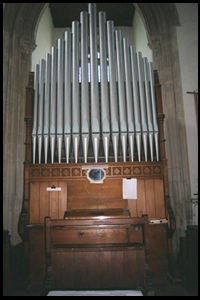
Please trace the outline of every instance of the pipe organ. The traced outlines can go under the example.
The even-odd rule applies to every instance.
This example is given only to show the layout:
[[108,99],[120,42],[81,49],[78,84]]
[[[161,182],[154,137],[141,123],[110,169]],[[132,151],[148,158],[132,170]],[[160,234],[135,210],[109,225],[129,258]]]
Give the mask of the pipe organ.
[[[67,30],[47,55],[35,67],[35,72],[31,73],[28,87],[25,119],[26,125],[26,152],[24,168],[24,198],[19,223],[19,232],[23,240],[29,263],[29,276],[32,283],[43,281],[49,270],[56,270],[53,275],[54,281],[66,283],[68,289],[77,288],[116,288],[116,283],[123,288],[135,288],[145,282],[146,265],[158,278],[167,272],[167,212],[169,205],[167,173],[167,162],[165,154],[161,89],[156,71],[153,71],[153,64],[130,44],[121,31],[115,28],[113,20],[106,20],[106,12],[97,12],[96,4],[88,4],[88,11],[80,11],[80,20],[72,22],[71,30]],[[137,187],[137,197],[128,199],[123,194],[123,182],[135,178]],[[58,274],[65,274],[60,264],[70,269],[77,284],[73,283],[71,277],[67,275],[68,281],[61,279]],[[98,280],[97,273],[101,278],[104,271],[107,276],[104,281]],[[82,262],[81,269],[79,264],[72,264],[77,260]],[[92,275],[89,280],[88,273],[83,270],[90,270]],[[113,256],[119,263],[118,271]],[[117,273],[122,277],[114,279]],[[97,264],[97,257],[102,260]],[[108,265],[110,271],[105,271]],[[92,259],[87,262],[88,256]]]
[[71,30],[66,31],[63,38],[58,38],[56,46],[52,47],[52,51],[35,66],[34,87],[34,118],[32,135],[33,141],[33,163],[68,163],[107,162],[112,161],[116,162],[137,161],[159,161],[158,132],[154,88],[153,66],[141,52],[136,52],[135,46],[131,46],[120,30],[115,29],[113,21],[107,21],[105,12],[96,13],[96,7],[94,3],[88,5],[88,12],[84,11],[80,12],[80,21],[73,21]]

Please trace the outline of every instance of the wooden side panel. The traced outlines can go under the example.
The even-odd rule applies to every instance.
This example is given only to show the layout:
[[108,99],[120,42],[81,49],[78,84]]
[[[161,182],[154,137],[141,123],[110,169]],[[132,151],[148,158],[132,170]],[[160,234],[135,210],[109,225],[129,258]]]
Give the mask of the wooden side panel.
[[40,219],[40,185],[39,183],[31,183],[30,186],[30,223],[39,223]]
[[30,228],[29,231],[29,258],[30,278],[29,278],[31,283],[35,284],[36,283],[40,283],[44,281],[45,273],[45,239],[44,232],[43,228]]
[[154,182],[154,189],[155,193],[154,198],[155,196],[155,202],[156,218],[166,218],[165,208],[164,197],[163,181],[161,180],[155,179]]
[[146,209],[146,213],[149,217],[151,219],[156,217],[155,212],[155,198],[154,181],[151,179],[146,179],[145,182],[145,191]]
[[138,206],[138,200],[136,199],[137,200],[133,199],[135,200],[127,200],[128,202],[128,206],[130,213],[132,217],[137,217],[138,215],[137,204]]
[[[144,286],[144,249],[125,248],[120,250],[99,248],[97,251],[90,248],[85,251],[80,249],[74,249],[73,251],[65,249],[64,251],[60,250],[52,252],[52,261],[53,289],[102,289],[100,288],[109,289],[121,289],[136,288]],[[138,267],[138,261],[142,264]]]
[[[59,206],[59,193],[60,195],[61,191],[50,191],[52,192],[48,192],[49,196],[50,209],[49,214],[50,215],[52,219],[56,219],[58,218]],[[49,184],[50,188],[52,186],[58,187],[58,186],[57,182],[50,182]]]
[[61,187],[62,193],[59,193],[58,196],[59,197],[58,202],[59,202],[58,205],[58,219],[62,219],[66,210],[67,210],[67,184],[64,182],[60,182],[57,184]]
[[73,209],[95,209],[118,208],[127,208],[127,201],[122,199],[122,178],[116,179],[107,179],[101,184],[94,184],[90,183],[87,179],[77,180],[68,180],[68,209],[72,210]]
[[146,207],[145,186],[145,181],[144,179],[140,179],[139,181],[138,179],[138,193],[137,208],[137,212],[139,217],[141,217],[144,213],[145,215],[147,210]]
[[40,192],[40,196],[39,200],[40,208],[40,223],[43,223],[44,221],[44,217],[49,215],[49,194],[46,190],[47,184],[45,183],[41,183],[39,184]]
[[137,200],[128,200],[128,207],[132,216],[135,217],[140,217],[144,214],[148,215],[150,219],[155,219],[166,218],[165,211],[164,197],[163,182],[161,179],[138,179],[137,182],[137,192],[138,196]]
[[[47,215],[55,219],[60,219],[64,217],[64,214],[67,208],[67,182],[62,182],[53,181],[51,182],[34,182],[30,184],[30,224],[44,223],[44,219]],[[52,187],[50,186],[61,187],[61,191],[46,191],[47,187]]]
[[166,276],[168,269],[168,255],[167,234],[167,225],[165,224],[147,224],[146,226],[145,224],[146,242],[146,247],[148,255],[147,259],[150,268],[153,273],[155,278],[158,278],[162,276]]

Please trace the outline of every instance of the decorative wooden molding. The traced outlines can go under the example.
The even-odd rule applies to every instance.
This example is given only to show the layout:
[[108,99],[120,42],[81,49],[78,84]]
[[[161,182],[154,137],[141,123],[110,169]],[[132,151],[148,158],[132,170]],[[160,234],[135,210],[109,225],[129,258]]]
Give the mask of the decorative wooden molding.
[[[151,176],[161,178],[163,175],[163,164],[159,162],[134,162],[132,163],[109,163],[107,168],[105,168],[106,178],[115,178],[132,177],[136,178],[141,177],[147,177]],[[87,171],[82,168],[83,164],[35,164],[30,166],[30,176],[31,180],[40,179],[44,178],[48,179],[52,178],[65,179],[73,177],[73,179],[78,178],[87,178]],[[98,166],[98,163],[93,166]]]

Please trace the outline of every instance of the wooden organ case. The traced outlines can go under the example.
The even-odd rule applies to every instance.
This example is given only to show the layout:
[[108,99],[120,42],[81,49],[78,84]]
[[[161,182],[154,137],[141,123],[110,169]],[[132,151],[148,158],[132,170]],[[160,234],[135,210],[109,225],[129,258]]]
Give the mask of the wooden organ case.
[[[168,187],[163,125],[164,116],[162,109],[161,89],[156,72],[146,68],[152,65],[129,45],[126,38],[122,38],[121,33],[115,31],[111,21],[105,22],[105,13],[99,12],[99,38],[95,31],[96,17],[95,4],[89,4],[89,12],[81,12],[80,25],[77,20],[72,23],[72,32],[66,32],[64,40],[59,39],[57,48],[53,46],[51,54],[37,66],[34,73],[30,73],[26,104],[26,154],[24,166],[24,197],[22,210],[19,222],[19,231],[24,243],[29,264],[29,276],[31,283],[41,283],[46,275],[50,276],[51,288],[58,289],[119,289],[144,288],[146,280],[146,268],[156,277],[166,275],[167,269],[168,237],[167,213],[169,206]],[[137,199],[126,199],[123,194],[123,179],[134,179],[137,183]],[[103,180],[99,181],[91,180],[88,173],[92,170],[103,172]],[[100,61],[94,54],[96,48],[99,40]],[[109,79],[105,84],[105,62],[109,73]],[[99,80],[95,76],[99,65],[102,73]],[[113,68],[117,69],[117,80],[112,78]],[[87,80],[88,74],[87,65],[91,70],[90,80]],[[78,42],[81,49],[80,53],[75,50]],[[101,51],[107,53],[106,59]],[[86,53],[89,46],[90,56]],[[149,106],[154,101],[150,112]],[[119,114],[114,115],[116,108]],[[148,125],[145,132],[145,121]],[[78,75],[81,71],[81,81]],[[139,119],[139,131],[137,128]]]

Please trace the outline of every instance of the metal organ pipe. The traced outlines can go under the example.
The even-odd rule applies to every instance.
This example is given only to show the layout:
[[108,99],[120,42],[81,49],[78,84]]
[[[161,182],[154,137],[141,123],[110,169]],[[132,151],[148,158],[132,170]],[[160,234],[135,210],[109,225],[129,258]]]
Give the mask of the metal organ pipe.
[[129,143],[130,151],[131,161],[134,161],[134,131],[135,133],[134,124],[134,120],[133,101],[131,85],[131,78],[130,59],[130,52],[128,42],[129,41],[125,38],[123,38],[124,59],[125,65],[125,83],[126,83],[127,111],[128,129]]
[[35,65],[34,80],[34,100],[33,117],[33,127],[32,132],[33,150],[33,164],[35,164],[36,160],[36,146],[37,128],[37,124],[38,118],[37,120],[38,103],[38,96],[39,90],[38,92],[39,82],[39,64],[37,64]]
[[71,89],[71,81],[72,83],[71,74],[71,55],[72,57],[71,48],[71,40],[72,40],[71,36],[71,32],[67,31],[66,30],[64,40],[65,38],[65,53],[64,58],[65,56],[64,63],[65,64],[64,71],[64,136],[65,144],[66,162],[69,163],[70,146],[71,142],[71,94],[72,96]]
[[[116,43],[116,49],[117,69],[118,87],[119,107],[119,112],[120,128],[121,142],[122,148],[123,160],[125,163],[126,159],[127,138],[127,125],[126,118],[127,120],[126,113],[125,90],[124,83],[125,79],[124,78],[124,61],[123,57],[122,40],[122,36],[121,31],[115,31]],[[127,82],[127,77],[126,79],[126,84]],[[125,68],[126,70],[126,65]]]
[[112,138],[114,154],[115,162],[117,162],[118,150],[119,129],[118,118],[118,105],[117,100],[116,79],[116,62],[115,58],[114,37],[114,22],[112,21],[107,21],[107,31],[108,51],[109,68],[110,88],[110,97],[111,117],[111,126]]
[[51,67],[51,55],[49,54],[47,54],[46,58],[46,62],[45,81],[45,88],[44,107],[44,127],[43,131],[44,139],[44,159],[45,163],[47,163],[48,153],[49,133],[49,121],[50,103],[50,85]]
[[[152,63],[142,56],[141,52],[136,53],[136,47],[129,45],[127,38],[123,38],[121,31],[115,30],[113,21],[106,21],[106,12],[98,12],[98,31],[97,27],[97,18],[95,3],[89,3],[87,12],[83,10],[80,14],[80,21],[72,21],[72,30],[66,31],[64,37],[57,40],[57,46],[52,48],[51,53],[46,55],[46,60],[42,59],[40,63],[35,65],[34,82],[34,108],[32,136],[33,150],[33,163],[48,163],[49,144],[50,146],[50,158],[52,165],[57,158],[60,164],[62,160],[62,145],[65,144],[66,163],[69,163],[71,143],[73,144],[74,160],[77,164],[79,157],[79,145],[82,141],[84,163],[87,163],[90,138],[92,138],[94,161],[98,163],[99,147],[101,142],[104,150],[105,163],[109,162],[109,146],[112,138],[114,161],[118,162],[118,151],[119,135],[124,163],[127,159],[127,141],[129,145],[130,157],[131,162],[135,160],[142,161],[144,152],[144,160],[159,160],[158,128],[156,110],[153,69]],[[54,150],[57,144],[57,152]],[[136,140],[136,150],[134,145]]]
[[84,158],[84,162],[87,163],[87,157],[89,141],[89,102],[88,81],[88,13],[84,11],[85,12],[81,12],[80,16],[81,28],[81,129],[82,139]]
[[130,46],[131,67],[131,68],[132,88],[133,92],[133,96],[134,116],[135,132],[136,138],[136,142],[138,157],[138,161],[141,161],[141,132],[140,109],[139,100],[138,81],[138,76],[137,59],[137,55],[136,50],[134,46]]
[[106,32],[106,16],[105,12],[99,12],[99,29],[100,51],[100,71],[101,99],[101,119],[103,144],[104,148],[105,161],[107,164],[108,160],[109,145],[110,135],[110,128],[109,115],[110,111],[109,107],[108,88],[107,64],[107,53]]
[[54,163],[54,158],[55,144],[56,126],[56,96],[57,78],[57,49],[54,47],[52,47],[51,60],[51,88],[50,107],[50,139],[51,157],[51,163]]
[[150,153],[151,161],[153,161],[153,127],[152,112],[151,101],[150,96],[149,71],[147,58],[143,58],[144,71],[145,87],[145,95],[146,101],[147,115],[148,133],[149,137]]
[[92,138],[93,146],[95,161],[97,164],[98,158],[99,143],[100,135],[100,123],[99,102],[98,77],[97,68],[97,31],[96,24],[97,26],[96,17],[96,6],[93,2],[88,5],[89,17],[89,25],[90,47],[90,55],[91,77],[91,84],[90,82],[91,90],[91,124]]
[[39,108],[38,117],[38,160],[39,164],[41,163],[42,147],[43,129],[43,114],[44,96],[44,90],[45,72],[45,67],[46,63],[44,59],[41,59],[40,67],[39,82],[39,103],[38,110]]
[[150,85],[151,96],[152,112],[153,119],[154,137],[155,141],[156,157],[157,161],[159,161],[159,151],[158,134],[158,128],[156,112],[156,105],[154,89],[154,84],[153,67],[152,62],[149,62],[149,67]]
[[79,92],[79,22],[77,21],[73,21],[72,24],[72,100],[73,98],[72,105],[72,128],[73,142],[75,159],[75,163],[79,162],[78,161],[78,153],[80,134],[80,113]]
[[140,99],[141,117],[141,126],[142,130],[143,144],[145,161],[147,161],[148,160],[147,155],[147,136],[148,132],[146,114],[146,107],[144,91],[144,69],[143,65],[142,56],[141,52],[138,52],[138,71],[139,83]]
[[62,149],[63,133],[63,92],[64,80],[63,76],[64,56],[63,58],[64,52],[64,43],[63,39],[58,39],[58,68],[57,70],[58,74],[57,93],[57,135],[58,155],[58,162],[61,163],[61,153]]

